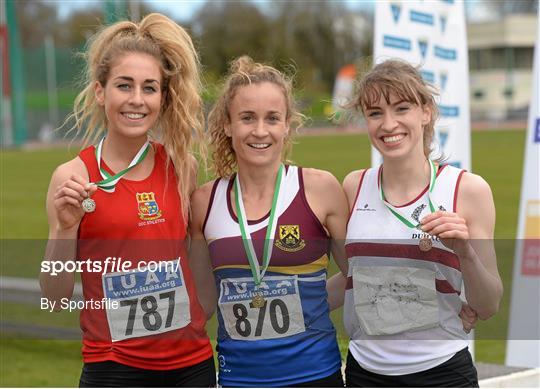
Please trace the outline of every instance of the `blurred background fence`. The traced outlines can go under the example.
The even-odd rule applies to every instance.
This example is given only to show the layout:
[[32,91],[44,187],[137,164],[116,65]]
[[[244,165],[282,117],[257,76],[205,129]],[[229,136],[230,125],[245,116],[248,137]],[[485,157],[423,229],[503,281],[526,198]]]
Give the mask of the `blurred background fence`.
[[83,69],[83,61],[75,55],[78,49],[49,47],[43,46],[34,48],[26,48],[22,50],[24,68],[23,73],[26,84],[25,102],[26,106],[26,114],[29,140],[40,140],[47,142],[60,138],[64,135],[64,131],[56,132],[52,131],[59,126],[72,109],[77,89],[76,81]]

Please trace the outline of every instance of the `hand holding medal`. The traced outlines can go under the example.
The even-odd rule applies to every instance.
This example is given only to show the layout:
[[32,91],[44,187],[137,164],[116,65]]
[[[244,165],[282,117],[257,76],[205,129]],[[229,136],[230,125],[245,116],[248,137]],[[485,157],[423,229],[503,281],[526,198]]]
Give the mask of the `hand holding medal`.
[[[126,174],[134,167],[144,160],[148,152],[150,145],[148,141],[145,142],[128,166],[127,168],[113,175],[112,175],[101,166],[101,156],[103,144],[105,138],[102,138],[95,150],[95,155],[99,170],[103,180],[94,184],[92,184],[105,191],[111,193],[115,191],[115,186],[122,177]],[[83,210],[87,213],[95,212],[96,204],[94,200],[88,196],[83,200],[81,205]]]
[[454,251],[459,256],[465,255],[468,251],[470,247],[469,240],[469,231],[465,220],[456,213],[442,211],[438,211],[428,215],[421,220],[421,228],[423,232],[439,237],[442,243],[448,248]]
[[84,203],[97,189],[96,185],[88,182],[85,178],[77,174],[73,174],[58,186],[54,194],[54,206],[56,211],[59,228],[66,230],[77,226],[86,211]]
[[77,227],[85,213],[90,213],[95,211],[96,207],[96,202],[91,197],[99,188],[110,193],[114,192],[116,183],[129,171],[143,160],[147,154],[150,146],[148,141],[144,144],[131,162],[127,168],[114,175],[107,172],[101,165],[101,154],[104,138],[103,138],[96,148],[95,152],[98,165],[103,180],[96,183],[90,183],[80,175],[73,174],[58,186],[54,195],[54,205],[56,209],[58,224],[59,228],[66,230]]

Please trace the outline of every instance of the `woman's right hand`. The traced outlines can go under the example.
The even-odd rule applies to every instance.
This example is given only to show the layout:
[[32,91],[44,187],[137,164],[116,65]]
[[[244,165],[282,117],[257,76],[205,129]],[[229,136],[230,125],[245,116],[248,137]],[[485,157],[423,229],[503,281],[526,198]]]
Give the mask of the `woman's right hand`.
[[91,196],[97,190],[97,186],[89,182],[78,174],[72,174],[70,178],[61,183],[56,189],[54,196],[54,206],[57,222],[57,228],[60,230],[68,230],[77,228],[85,212],[82,207],[81,204],[84,199]]

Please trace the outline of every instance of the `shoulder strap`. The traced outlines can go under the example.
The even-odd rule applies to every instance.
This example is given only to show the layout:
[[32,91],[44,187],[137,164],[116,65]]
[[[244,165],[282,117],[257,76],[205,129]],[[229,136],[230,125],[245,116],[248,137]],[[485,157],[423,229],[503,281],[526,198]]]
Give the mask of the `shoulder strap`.
[[101,180],[101,176],[100,175],[99,170],[95,156],[95,146],[92,145],[80,151],[79,155],[78,155],[85,165],[91,182],[95,182]]

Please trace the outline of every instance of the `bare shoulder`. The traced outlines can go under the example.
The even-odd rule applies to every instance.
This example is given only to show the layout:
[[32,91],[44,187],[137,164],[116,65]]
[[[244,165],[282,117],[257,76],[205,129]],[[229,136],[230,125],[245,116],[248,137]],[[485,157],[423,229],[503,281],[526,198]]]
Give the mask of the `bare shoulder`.
[[304,183],[307,189],[323,190],[327,190],[332,188],[339,187],[339,182],[335,176],[331,173],[327,171],[313,168],[302,168]]
[[360,170],[352,171],[344,178],[343,182],[343,186],[345,190],[350,189],[348,188],[356,190],[359,184],[360,179],[363,174],[364,174],[365,170],[366,169],[362,169]]
[[82,177],[87,180],[89,179],[88,171],[83,161],[77,156],[71,160],[64,163],[58,166],[54,171],[51,179],[51,183],[55,182],[59,183],[63,181],[67,180],[73,176],[71,175],[78,175]]
[[467,172],[464,172],[462,176],[458,191],[456,211],[467,219],[476,217],[480,215],[486,216],[494,218],[495,210],[492,192],[489,185],[481,176]]
[[362,177],[366,170],[364,169],[353,171],[347,175],[343,181],[343,188],[349,202],[350,206],[352,206],[352,204],[355,200],[356,195],[360,182],[361,177]]
[[202,226],[206,214],[208,209],[212,190],[214,186],[215,180],[206,183],[197,188],[192,194],[191,197],[192,223],[196,226]]
[[306,199],[309,205],[315,214],[324,226],[328,228],[328,216],[347,214],[346,199],[341,186],[337,178],[327,171],[310,168],[308,169],[303,169],[304,183],[304,190],[306,195]]
[[467,203],[474,202],[481,202],[490,199],[492,200],[492,192],[490,187],[488,183],[481,176],[468,172],[464,172],[462,176],[461,181],[459,187],[458,199],[466,201]]
[[191,200],[193,205],[196,201],[197,204],[206,203],[209,201],[213,187],[215,183],[215,179],[204,184],[199,187],[193,192]]

